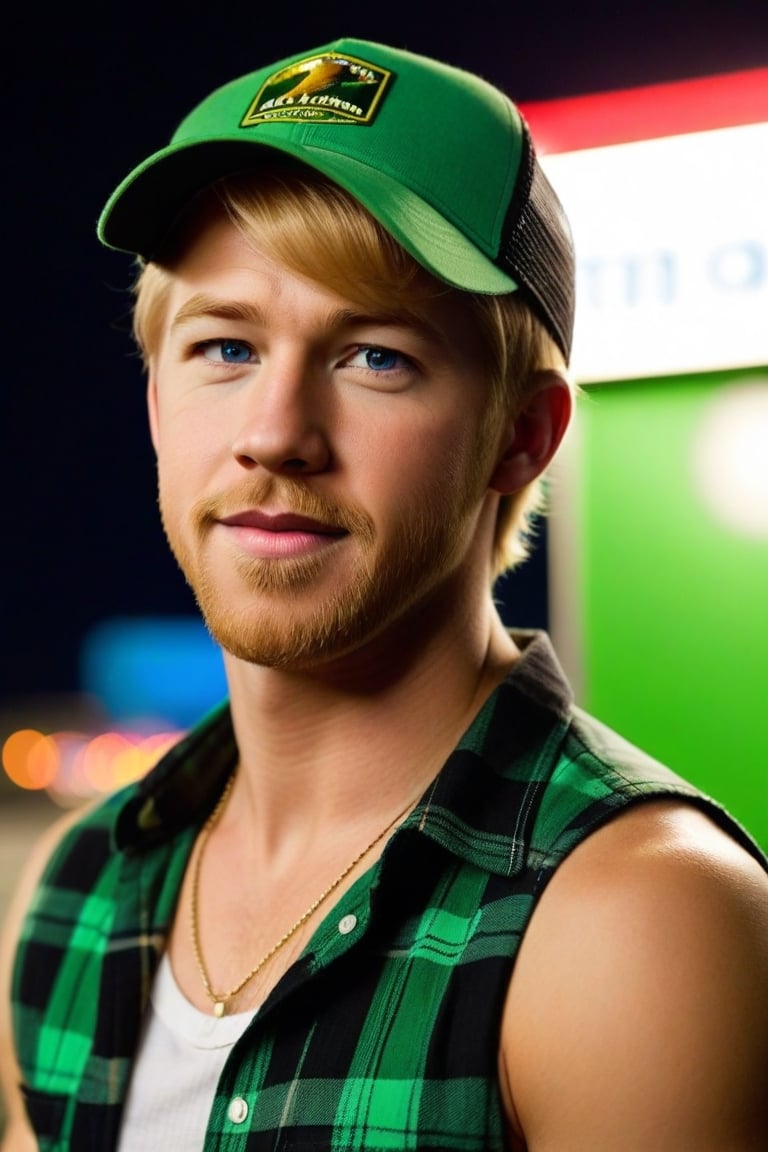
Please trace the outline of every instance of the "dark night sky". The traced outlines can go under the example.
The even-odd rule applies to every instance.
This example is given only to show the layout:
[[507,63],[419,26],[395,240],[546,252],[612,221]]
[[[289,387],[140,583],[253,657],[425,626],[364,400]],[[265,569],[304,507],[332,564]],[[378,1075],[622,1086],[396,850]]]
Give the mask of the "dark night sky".
[[[131,166],[166,142],[179,119],[211,88],[274,59],[346,35],[383,40],[478,71],[524,102],[764,66],[768,60],[768,7],[764,0],[601,5],[529,3],[399,4],[171,5],[104,5],[92,15],[69,6],[43,12],[33,4],[14,5],[4,21],[4,250],[11,260],[6,289],[2,403],[0,410],[4,560],[0,698],[76,688],[79,640],[88,627],[108,616],[193,612],[191,599],[166,550],[155,509],[154,467],[145,427],[143,381],[126,329],[125,312],[130,259],[101,249],[93,232],[102,203]],[[543,546],[515,586],[522,623],[545,623]]]

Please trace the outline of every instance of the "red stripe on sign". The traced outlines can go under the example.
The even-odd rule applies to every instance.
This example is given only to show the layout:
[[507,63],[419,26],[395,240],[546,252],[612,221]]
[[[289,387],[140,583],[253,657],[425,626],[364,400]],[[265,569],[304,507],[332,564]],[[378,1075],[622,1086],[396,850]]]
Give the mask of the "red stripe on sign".
[[566,152],[768,121],[768,67],[706,77],[540,102],[522,103],[520,108],[530,127],[537,149],[541,154]]

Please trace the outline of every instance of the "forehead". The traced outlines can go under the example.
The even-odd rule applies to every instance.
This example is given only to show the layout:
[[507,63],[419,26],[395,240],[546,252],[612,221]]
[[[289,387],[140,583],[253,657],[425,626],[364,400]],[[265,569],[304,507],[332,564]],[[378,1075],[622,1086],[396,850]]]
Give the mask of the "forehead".
[[256,170],[241,172],[211,184],[188,203],[166,238],[164,265],[171,265],[192,244],[197,244],[203,231],[223,217],[234,222],[267,255],[310,279],[369,300],[374,292],[382,302],[391,294],[394,301],[405,297],[411,307],[418,302],[452,294],[463,303],[471,302],[474,295],[451,287],[425,270],[358,201],[338,185],[301,164],[286,167],[284,162],[269,163]]
[[277,258],[272,244],[267,252],[222,212],[208,212],[188,234],[186,244],[169,271],[168,319],[196,293],[240,304],[274,305],[277,310],[313,307],[335,313],[378,316],[434,334],[461,360],[477,361],[488,357],[487,338],[468,296],[437,281],[426,273],[414,272],[404,289],[403,284],[382,281],[381,276],[363,284],[356,278],[344,279],[346,247],[342,242],[337,264],[333,247],[328,245],[323,280],[300,272]]

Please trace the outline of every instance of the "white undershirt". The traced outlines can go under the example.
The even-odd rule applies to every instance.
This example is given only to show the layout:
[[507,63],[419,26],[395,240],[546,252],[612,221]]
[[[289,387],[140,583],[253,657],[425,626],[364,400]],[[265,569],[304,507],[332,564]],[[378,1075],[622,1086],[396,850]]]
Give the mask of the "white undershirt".
[[149,1149],[161,1149],[165,1152],[199,1152],[204,1145],[209,1115],[219,1078],[230,1051],[253,1017],[253,1010],[217,1018],[199,1011],[185,998],[177,985],[166,953],[162,958],[151,992],[150,1003],[127,1097],[117,1152],[145,1152]]

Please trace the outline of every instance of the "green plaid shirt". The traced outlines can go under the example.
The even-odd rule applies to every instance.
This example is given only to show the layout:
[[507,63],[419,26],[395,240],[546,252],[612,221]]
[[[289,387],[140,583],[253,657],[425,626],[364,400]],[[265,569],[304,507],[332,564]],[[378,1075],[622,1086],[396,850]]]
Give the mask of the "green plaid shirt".
[[[326,916],[302,957],[281,980],[230,1054],[211,1105],[205,1152],[251,1152],[280,1149],[384,1150],[429,1149],[487,1152],[507,1146],[496,1066],[502,1008],[517,949],[537,901],[560,861],[588,834],[628,804],[661,795],[678,795],[705,809],[768,867],[757,845],[718,805],[574,708],[546,636],[537,633],[508,679],[488,701],[416,810],[392,837],[381,859]],[[28,1111],[42,1152],[108,1152],[116,1147],[123,1104],[143,1016],[192,843],[234,764],[236,752],[227,705],[211,714],[140,782],[109,799],[70,833],[51,861],[23,928],[14,977],[15,1031]]]

